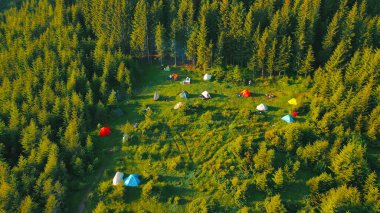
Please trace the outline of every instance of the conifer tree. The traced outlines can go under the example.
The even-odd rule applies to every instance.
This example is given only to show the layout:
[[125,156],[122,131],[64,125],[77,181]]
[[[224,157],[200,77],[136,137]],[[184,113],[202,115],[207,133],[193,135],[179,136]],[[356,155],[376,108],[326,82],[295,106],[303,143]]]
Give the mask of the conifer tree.
[[314,57],[313,51],[311,46],[309,46],[307,53],[304,60],[303,59],[302,65],[298,71],[298,75],[304,75],[305,79],[307,75],[310,75],[313,69]]
[[147,8],[145,0],[139,0],[136,5],[134,13],[134,17],[132,23],[131,43],[131,47],[132,51],[137,55],[135,56],[143,57],[144,53],[148,48],[146,41],[148,35],[147,28]]
[[161,65],[163,64],[164,48],[164,33],[163,24],[162,26],[160,22],[156,27],[155,34],[155,41],[156,51],[159,58],[160,56]]

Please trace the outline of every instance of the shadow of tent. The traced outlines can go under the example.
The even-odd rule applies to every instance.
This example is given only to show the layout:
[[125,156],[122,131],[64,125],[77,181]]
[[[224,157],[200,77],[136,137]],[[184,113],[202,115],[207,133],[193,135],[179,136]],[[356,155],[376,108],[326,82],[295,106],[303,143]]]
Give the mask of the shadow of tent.
[[272,106],[268,106],[268,111],[277,111],[281,109],[278,107]]
[[222,94],[218,93],[215,93],[211,94],[211,97],[214,98],[226,98],[229,96]]
[[125,188],[125,195],[126,193],[124,200],[127,202],[125,203],[129,203],[137,200],[141,197],[141,191],[142,191],[141,187],[132,187],[124,186]]

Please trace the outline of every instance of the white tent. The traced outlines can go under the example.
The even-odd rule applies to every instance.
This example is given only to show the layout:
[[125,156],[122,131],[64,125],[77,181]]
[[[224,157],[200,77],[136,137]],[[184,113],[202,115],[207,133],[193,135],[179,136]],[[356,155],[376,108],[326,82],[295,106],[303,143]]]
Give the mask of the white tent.
[[203,80],[211,80],[212,75],[208,74],[205,74],[203,78]]
[[268,108],[265,104],[261,104],[259,105],[255,108],[259,111],[267,111],[268,109]]
[[125,175],[121,172],[116,172],[116,173],[113,179],[113,185],[116,185],[120,183],[121,182],[123,182],[123,175]]
[[207,99],[210,99],[211,97],[211,96],[207,91],[203,91],[205,92],[202,92],[202,96]]
[[174,107],[174,109],[178,109],[184,105],[183,102],[181,102],[177,103]]
[[154,94],[154,98],[153,96],[155,102],[156,101],[159,99],[159,93],[158,95],[157,90]]

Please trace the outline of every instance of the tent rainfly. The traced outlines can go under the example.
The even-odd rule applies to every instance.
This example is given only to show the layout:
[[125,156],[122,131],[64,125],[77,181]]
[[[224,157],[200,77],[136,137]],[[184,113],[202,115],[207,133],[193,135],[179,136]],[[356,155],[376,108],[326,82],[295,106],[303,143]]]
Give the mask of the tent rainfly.
[[241,95],[244,97],[251,97],[251,94],[248,90],[244,89],[245,90],[241,91]]
[[267,111],[268,109],[268,107],[264,104],[262,103],[255,108],[259,111]]
[[297,105],[297,100],[294,98],[291,99],[287,102],[292,105]]
[[183,98],[188,98],[189,94],[187,91],[184,91],[180,93],[180,97]]
[[212,76],[213,75],[207,74],[205,74],[203,78],[203,80],[211,80]]
[[202,95],[204,99],[211,99],[211,95],[206,91],[202,92],[201,96]]
[[293,123],[294,122],[294,118],[292,116],[288,115],[287,115],[283,117],[282,116],[282,120],[288,123]]
[[174,109],[178,109],[184,105],[183,102],[181,102],[177,103],[174,107]]
[[154,101],[160,100],[159,99],[159,95],[157,91],[154,93],[153,99],[154,97]]
[[119,183],[123,181],[123,175],[125,175],[121,172],[116,172],[116,173],[113,179],[113,185],[118,185]]
[[138,186],[140,183],[140,181],[137,174],[132,174],[130,175],[126,178],[124,180],[124,186]]

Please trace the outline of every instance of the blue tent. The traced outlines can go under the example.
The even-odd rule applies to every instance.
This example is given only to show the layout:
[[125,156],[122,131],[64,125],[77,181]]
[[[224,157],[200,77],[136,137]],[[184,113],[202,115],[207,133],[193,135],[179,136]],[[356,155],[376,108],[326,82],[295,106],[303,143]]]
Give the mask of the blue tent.
[[137,174],[132,174],[130,175],[126,178],[124,180],[124,186],[138,186],[140,183],[140,181]]
[[292,116],[288,115],[287,115],[283,117],[282,116],[282,120],[287,121],[285,122],[290,123],[294,122],[294,118]]

